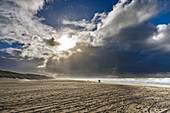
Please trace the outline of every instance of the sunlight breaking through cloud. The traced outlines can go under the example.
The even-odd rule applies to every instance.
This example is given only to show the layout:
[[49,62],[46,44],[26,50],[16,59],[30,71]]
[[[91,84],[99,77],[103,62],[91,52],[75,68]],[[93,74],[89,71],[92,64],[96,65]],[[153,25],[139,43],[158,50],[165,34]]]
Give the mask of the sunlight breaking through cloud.
[[67,35],[63,35],[62,37],[58,39],[58,41],[60,45],[57,47],[59,51],[66,51],[76,46],[76,40],[72,39]]

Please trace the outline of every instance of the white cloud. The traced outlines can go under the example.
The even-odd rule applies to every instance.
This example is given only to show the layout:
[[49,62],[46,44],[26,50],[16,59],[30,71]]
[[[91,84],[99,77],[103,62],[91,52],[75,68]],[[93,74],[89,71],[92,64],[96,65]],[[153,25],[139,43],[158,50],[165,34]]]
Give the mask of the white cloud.
[[[3,4],[0,4],[0,39],[10,40],[22,43],[28,46],[24,49],[16,49],[21,52],[20,56],[23,57],[38,58],[42,58],[47,59],[52,56],[55,55],[59,57],[60,59],[60,53],[57,52],[56,47],[50,47],[43,41],[45,40],[49,40],[52,38],[51,37],[55,36],[54,38],[57,39],[61,37],[55,37],[56,32],[56,30],[51,27],[41,23],[42,18],[39,18],[33,15],[39,10],[42,9],[42,8],[44,4],[44,0],[29,0],[31,1],[25,0],[11,0],[9,1],[4,1]],[[13,54],[12,51],[17,50],[13,48],[14,49],[6,49],[7,54],[8,53]],[[13,3],[16,3],[21,6],[19,7],[16,5],[9,2],[14,1]],[[10,45],[10,43],[12,41],[8,41]]]
[[13,56],[13,57],[17,57],[16,56],[17,53],[15,52],[22,52],[22,50],[15,48],[10,48],[12,47],[6,49],[2,49],[0,50],[1,52],[5,52]]
[[84,18],[83,20],[79,21],[75,21],[63,20],[63,22],[61,23],[68,25],[75,25],[73,26],[83,27],[84,29],[82,30],[88,30],[88,31],[93,29],[97,26],[93,23],[89,23],[91,22],[85,20]]
[[[72,25],[84,27],[85,29],[76,33],[76,35],[78,35],[80,41],[89,43],[93,45],[94,46],[98,46],[103,44],[103,39],[113,37],[119,33],[122,29],[133,26],[136,26],[148,20],[153,17],[159,12],[159,8],[157,7],[158,3],[158,1],[156,0],[133,0],[129,3],[128,4],[128,0],[120,0],[114,7],[113,5],[113,10],[109,12],[107,13],[109,14],[103,13],[96,13],[92,19],[91,21],[87,21],[83,19],[84,20],[78,21],[73,21],[65,20],[64,19],[63,24],[70,24]],[[96,26],[96,30],[94,32],[93,30]]]
[[23,9],[30,11],[34,13],[37,13],[37,11],[42,9],[44,5],[44,2],[47,1],[47,2],[50,0],[10,0],[13,1]]
[[166,25],[167,24],[159,24],[161,25],[157,25],[156,29],[157,27],[157,32],[152,35],[154,36],[152,36],[148,39],[148,43],[156,46],[155,50],[156,49],[160,49],[166,51],[170,51],[170,44],[169,46],[170,40],[170,24]]
[[105,19],[103,19],[103,24],[97,31],[97,33],[101,34],[104,37],[114,37],[121,29],[132,26],[135,26],[150,19],[150,18],[154,16],[158,13],[157,4],[157,0],[137,0],[132,0],[132,2],[128,4],[127,5],[128,0],[121,0],[112,8],[114,9],[110,12],[109,13]]
[[[41,37],[42,38],[46,37],[50,37],[53,33],[51,32],[55,30],[51,27],[40,23],[40,18],[35,17],[32,12],[31,12],[27,10],[21,10],[23,9],[16,7],[18,6],[14,6],[7,2],[3,3],[0,8],[0,13],[1,17],[3,20],[0,24],[1,31],[0,35],[2,36],[0,37],[5,37],[10,38],[16,40],[22,41],[26,41],[27,44],[27,42],[33,35],[37,35]],[[4,22],[4,21],[9,21],[5,23]]]

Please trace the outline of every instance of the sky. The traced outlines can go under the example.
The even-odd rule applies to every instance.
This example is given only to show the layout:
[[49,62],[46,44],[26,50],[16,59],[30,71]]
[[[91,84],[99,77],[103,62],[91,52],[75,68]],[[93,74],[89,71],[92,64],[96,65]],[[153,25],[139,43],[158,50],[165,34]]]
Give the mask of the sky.
[[170,0],[0,0],[0,69],[26,73],[36,73],[59,77],[129,77],[155,77],[157,76],[162,77],[170,75],[170,7]]

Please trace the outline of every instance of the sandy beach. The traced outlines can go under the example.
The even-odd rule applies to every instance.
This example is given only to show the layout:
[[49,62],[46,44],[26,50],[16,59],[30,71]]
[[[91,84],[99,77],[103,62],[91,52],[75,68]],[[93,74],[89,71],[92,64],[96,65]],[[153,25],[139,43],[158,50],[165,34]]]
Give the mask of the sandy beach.
[[65,112],[70,112],[68,113],[77,112],[81,113],[86,112],[95,112],[118,113],[138,113],[136,112],[143,113],[170,113],[170,88],[163,87],[143,86],[115,84],[109,84],[103,83],[78,81],[66,80],[32,80],[34,81],[26,80],[6,79],[0,78],[0,113],[13,112],[58,112],[56,113]]

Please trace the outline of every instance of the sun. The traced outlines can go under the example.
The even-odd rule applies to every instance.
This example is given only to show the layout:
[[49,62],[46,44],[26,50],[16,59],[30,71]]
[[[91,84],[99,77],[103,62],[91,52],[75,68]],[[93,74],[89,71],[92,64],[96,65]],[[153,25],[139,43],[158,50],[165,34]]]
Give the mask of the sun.
[[77,41],[70,38],[66,35],[64,35],[59,39],[58,40],[58,41],[60,44],[57,49],[60,51],[66,51],[76,46],[76,43]]

